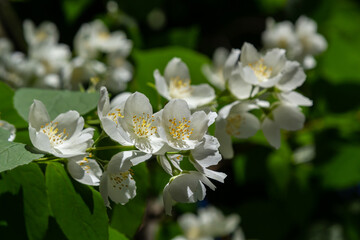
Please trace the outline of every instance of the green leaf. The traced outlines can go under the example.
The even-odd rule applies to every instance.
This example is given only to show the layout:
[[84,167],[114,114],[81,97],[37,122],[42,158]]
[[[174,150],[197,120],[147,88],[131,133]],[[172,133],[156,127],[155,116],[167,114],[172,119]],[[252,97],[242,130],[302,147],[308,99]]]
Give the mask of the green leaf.
[[48,226],[49,209],[45,183],[45,178],[43,173],[38,165],[34,163],[30,163],[30,164],[18,167],[10,172],[10,174],[13,180],[22,186],[24,207],[24,213],[26,229],[29,239],[43,239],[47,230]]
[[64,233],[69,240],[81,239],[94,240],[108,239],[108,220],[105,206],[103,200],[98,192],[89,187],[85,186],[90,190],[89,198],[86,198],[88,204],[85,203],[80,195],[76,192],[72,183],[61,164],[56,163],[52,163],[47,166],[45,177],[46,175],[46,182],[51,209],[57,222]]
[[357,185],[360,181],[360,160],[359,162],[360,150],[359,145],[347,145],[343,146],[339,146],[338,154],[333,157],[327,164],[325,164],[318,170],[322,180],[322,183],[325,188],[336,189],[341,189]]
[[0,140],[5,141],[7,141],[10,136],[10,131],[8,131],[8,130],[1,127],[0,128]]
[[328,48],[321,57],[320,69],[327,80],[331,81],[333,83],[341,84],[345,82],[360,82],[360,72],[357,70],[360,63],[360,55],[357,53],[360,52],[360,34],[358,26],[358,22],[360,22],[360,10],[359,5],[352,1],[342,0],[344,1],[338,1],[334,0],[332,1],[323,1],[324,5],[319,8],[319,11],[324,11],[323,15],[325,15],[324,19],[320,19],[318,22],[324,25],[319,25],[320,29],[324,29],[324,33],[328,43]]
[[25,149],[25,144],[5,141],[0,141],[0,172],[12,169],[18,166],[30,163],[32,160],[37,159],[43,156],[43,154],[35,154],[30,152]]
[[132,91],[138,91],[145,94],[150,100],[153,106],[157,106],[161,101],[155,96],[158,96],[156,90],[148,85],[149,83],[154,84],[155,80],[153,76],[155,69],[159,69],[160,73],[163,75],[165,67],[170,60],[175,57],[181,58],[187,65],[189,69],[192,83],[193,84],[207,83],[207,81],[201,70],[202,64],[210,63],[210,59],[206,56],[192,50],[186,48],[180,47],[165,47],[163,48],[154,49],[148,50],[134,50],[133,54],[135,62],[137,69],[134,81],[131,82],[130,89]]
[[128,238],[124,235],[111,227],[109,227],[109,240],[128,240]]
[[15,109],[13,105],[13,103],[14,91],[6,84],[2,82],[0,82],[0,103],[1,101],[0,108],[0,114],[1,112],[0,118],[14,125],[16,126],[14,127],[20,128],[27,127],[28,124],[20,117],[18,113]]
[[34,99],[39,100],[43,102],[47,109],[51,119],[53,119],[61,113],[66,112],[70,110],[74,110],[78,111],[81,115],[85,114],[96,108],[98,101],[99,97],[99,93],[93,93],[79,92],[63,90],[48,90],[28,88],[23,88],[16,91],[14,100],[14,104],[17,111],[18,111],[22,118],[28,121],[28,117],[30,105],[32,104]]
[[134,171],[134,178],[136,182],[137,190],[137,194],[135,198],[129,201],[126,205],[122,205],[118,204],[113,207],[113,212],[111,220],[111,227],[123,233],[128,237],[129,237],[131,240],[142,222],[143,216],[145,212],[147,193],[149,186],[149,173],[147,168],[145,164],[140,164],[132,168]]

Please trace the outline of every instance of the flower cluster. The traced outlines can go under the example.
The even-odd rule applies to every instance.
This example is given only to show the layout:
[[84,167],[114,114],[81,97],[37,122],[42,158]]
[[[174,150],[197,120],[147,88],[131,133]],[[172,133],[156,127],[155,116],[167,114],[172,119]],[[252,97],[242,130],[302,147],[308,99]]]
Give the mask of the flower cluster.
[[[244,43],[241,50],[235,49],[228,55],[216,53],[214,57],[214,67],[204,66],[204,72],[211,82],[217,81],[215,86],[219,85],[221,90],[228,91],[232,97],[230,99],[226,96],[226,104],[219,110],[216,122],[216,129],[215,136],[220,140],[220,150],[224,158],[232,158],[234,153],[232,147],[231,137],[242,138],[248,138],[254,135],[261,128],[266,138],[273,147],[279,148],[281,142],[280,129],[294,131],[302,128],[305,120],[303,113],[301,111],[300,106],[312,106],[312,101],[294,90],[303,84],[306,78],[303,68],[298,62],[286,60],[286,50],[277,48],[271,49],[263,54],[258,52],[252,44]],[[219,61],[219,55],[226,60]]]
[[281,48],[286,49],[288,58],[300,62],[305,69],[312,69],[317,65],[314,56],[319,54],[326,50],[327,46],[327,42],[324,37],[317,32],[317,25],[315,21],[305,16],[300,16],[294,26],[290,21],[285,21],[277,23],[271,18],[268,19],[266,23],[266,29],[263,33],[262,38],[264,45],[266,49],[277,48]]
[[[104,132],[113,140],[124,146],[134,146],[136,150],[121,152],[113,157],[110,161],[105,172],[101,178],[100,191],[107,205],[109,206],[108,197],[117,203],[125,203],[135,196],[135,183],[132,176],[131,167],[149,159],[153,155],[157,156],[159,162],[166,172],[172,176],[169,182],[165,187],[163,195],[166,214],[171,214],[173,202],[194,202],[204,199],[206,193],[205,184],[215,191],[215,186],[208,178],[222,182],[227,175],[208,169],[208,167],[217,164],[221,159],[218,149],[219,144],[216,138],[207,134],[208,127],[214,122],[217,114],[213,112],[198,111],[191,113],[190,108],[186,101],[181,99],[172,99],[158,112],[154,113],[148,98],[143,94],[138,92],[132,93],[123,93],[113,98],[111,102],[106,88],[102,87],[100,91],[100,98],[98,106],[98,114]],[[189,171],[181,168],[181,163],[185,159],[193,164],[196,170]]]
[[[106,26],[99,19],[89,23],[83,24],[77,33],[74,40],[74,54],[71,51],[68,45],[59,43],[59,34],[56,25],[50,22],[43,22],[37,28],[31,20],[26,20],[23,25],[23,28],[28,50],[26,55],[21,52],[14,51],[11,43],[5,38],[0,38],[0,80],[4,81],[16,88],[25,86],[42,88],[67,89],[76,90],[80,88],[84,85],[88,85],[90,79],[94,79],[89,85],[106,85],[112,92],[117,93],[126,89],[127,83],[132,79],[133,73],[133,67],[126,59],[132,48],[132,43],[123,32],[117,31],[110,33]],[[101,79],[100,84],[97,79]]]

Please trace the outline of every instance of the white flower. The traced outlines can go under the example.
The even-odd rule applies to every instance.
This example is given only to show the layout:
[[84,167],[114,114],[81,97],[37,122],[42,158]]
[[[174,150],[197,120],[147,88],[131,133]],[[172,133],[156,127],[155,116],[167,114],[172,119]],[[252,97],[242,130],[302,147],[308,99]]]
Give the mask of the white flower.
[[281,77],[281,73],[286,63],[285,50],[281,49],[274,49],[270,50],[263,55],[258,52],[253,45],[248,43],[244,43],[241,52],[239,67],[239,69],[243,72],[239,75],[242,76],[244,81],[251,84],[265,88],[268,88],[273,86],[278,82]]
[[31,141],[35,148],[61,158],[67,158],[85,154],[87,148],[91,146],[93,142],[92,138],[94,129],[88,128],[83,130],[84,124],[84,119],[75,111],[70,111],[60,114],[52,122],[44,105],[41,101],[35,100],[30,107],[29,118],[29,133]]
[[298,62],[294,61],[287,61],[286,63],[280,79],[276,84],[276,88],[282,91],[287,92],[293,91],[295,89],[300,86],[305,82],[306,76],[303,70],[303,69]]
[[125,90],[127,86],[127,83],[132,79],[133,75],[133,67],[125,58],[120,52],[113,52],[115,53],[110,53],[108,56],[108,64],[109,68],[107,77],[105,81],[107,88],[112,92],[113,92],[117,93]]
[[163,139],[161,139],[158,133],[158,129],[160,124],[159,120],[160,119],[153,114],[153,110],[148,98],[144,94],[137,92],[135,92],[128,97],[125,103],[124,110],[124,118],[119,118],[121,125],[125,131],[124,139],[133,145],[141,151],[148,153],[155,153],[159,151],[165,144]]
[[36,28],[34,24],[31,20],[25,20],[23,24],[24,34],[26,40],[29,45],[30,48],[35,47],[37,47],[43,45],[53,45],[57,43],[59,38],[59,36],[57,28],[55,24],[51,22],[44,22],[42,23]]
[[105,87],[102,87],[100,91],[100,98],[98,106],[98,112],[104,131],[114,140],[120,143],[120,144],[129,146],[134,145],[140,150],[147,153],[155,153],[163,147],[164,142],[158,135],[158,128],[159,124],[158,119],[153,114],[152,107],[147,97],[143,94],[136,92],[130,95],[126,93],[118,96],[110,105],[109,100],[108,93]]
[[293,59],[301,53],[302,49],[301,44],[298,38],[295,33],[294,25],[289,21],[284,21],[276,23],[273,18],[268,18],[266,21],[266,29],[262,35],[262,40],[266,49],[279,48],[286,49],[286,53],[289,59]]
[[299,60],[303,60],[302,64],[303,64],[306,69],[309,69],[315,67],[316,63],[315,59],[312,56],[317,55],[327,49],[327,42],[324,37],[317,32],[317,26],[316,22],[309,18],[305,16],[301,16],[295,23],[295,31],[298,38],[301,43],[302,49],[302,54]]
[[195,109],[202,106],[211,103],[215,98],[215,93],[214,89],[207,84],[191,85],[189,70],[185,63],[178,58],[173,58],[167,65],[164,72],[164,76],[161,75],[158,69],[154,70],[154,75],[156,88],[160,95],[169,100],[174,99],[184,99],[188,104],[191,109]]
[[202,71],[209,81],[212,84],[220,90],[224,90],[226,86],[226,82],[230,76],[231,72],[234,68],[239,59],[240,51],[239,49],[232,49],[231,54],[224,48],[217,48],[214,53],[213,58],[213,65],[211,66],[206,64],[202,67]]
[[107,68],[105,64],[96,60],[90,60],[79,57],[76,57],[63,68],[62,74],[64,81],[64,87],[68,89],[77,90],[81,84],[89,82],[92,77],[96,77],[101,76],[105,74],[107,70]]
[[280,102],[276,104],[276,107],[271,111],[270,115],[266,116],[262,123],[261,127],[266,138],[271,145],[277,149],[281,146],[281,138],[280,129],[282,129],[290,131],[294,131],[302,129],[305,121],[305,117],[301,110],[298,106],[312,106],[312,102],[311,100],[296,92],[290,92],[286,93],[281,93],[277,95],[280,100]]
[[239,138],[248,138],[252,136],[257,132],[260,127],[260,122],[257,117],[249,112],[250,110],[258,108],[257,105],[251,102],[240,102],[236,101],[231,104],[227,105],[220,110],[216,123],[215,135],[221,144],[219,149],[224,158],[228,159],[233,157],[234,154],[232,146],[231,136]]
[[188,240],[203,239],[200,237],[213,237],[208,239],[213,239],[217,237],[224,237],[228,236],[236,231],[240,222],[240,218],[238,214],[233,214],[226,216],[218,209],[212,206],[209,206],[205,208],[199,208],[197,216],[191,213],[187,213],[180,216],[178,220],[179,224]]
[[128,55],[131,50],[132,46],[131,40],[127,39],[125,33],[118,31],[110,33],[105,25],[99,20],[95,20],[90,23],[83,24],[76,35],[74,40],[74,44],[75,50],[78,54],[80,56],[84,58],[96,58],[99,52],[109,53],[117,51],[121,52],[123,56]]
[[203,174],[207,177],[218,181],[224,184],[224,179],[228,176],[224,173],[215,171],[207,168],[211,166],[217,165],[222,158],[221,154],[219,152],[220,142],[214,137],[209,135],[205,135],[200,145],[198,145],[195,149],[191,150],[191,154],[190,158],[192,158],[192,163],[199,172]]
[[205,175],[196,171],[190,171],[188,172],[184,172],[179,175],[172,177],[169,182],[165,187],[163,191],[163,197],[165,209],[166,214],[171,215],[172,206],[174,202],[187,203],[193,203],[204,199],[206,194],[206,189],[204,184],[208,186],[210,189],[215,190],[216,188]]
[[16,135],[16,130],[15,126],[11,124],[6,121],[2,120],[0,120],[0,128],[2,128],[8,131],[9,131],[10,135],[9,136],[8,141],[13,141],[15,139]]
[[116,203],[125,204],[131,199],[136,196],[136,188],[135,181],[133,177],[133,170],[130,168],[150,158],[152,154],[146,154],[139,151],[123,151],[113,156],[110,161],[105,172],[103,174],[101,178],[99,190],[103,198],[104,202],[107,207],[111,207],[110,206],[109,198]]
[[189,107],[186,101],[179,99],[175,99],[169,101],[164,108],[158,115],[161,120],[162,128],[158,130],[160,135],[171,148],[179,150],[186,150],[193,149],[200,144],[209,126],[214,122],[217,115],[214,111],[207,114],[203,111],[196,111],[195,113],[191,114]]
[[89,156],[77,156],[68,159],[67,168],[70,174],[74,179],[83,184],[95,186],[98,186],[100,183],[100,178],[102,174],[102,171],[100,167],[96,161]]

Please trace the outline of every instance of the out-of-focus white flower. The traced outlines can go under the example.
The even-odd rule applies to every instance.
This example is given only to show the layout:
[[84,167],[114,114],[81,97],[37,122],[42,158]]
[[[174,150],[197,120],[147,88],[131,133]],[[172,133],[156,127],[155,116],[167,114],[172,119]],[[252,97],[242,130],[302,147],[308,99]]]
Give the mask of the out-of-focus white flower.
[[237,214],[233,214],[226,216],[218,209],[212,206],[204,208],[200,208],[198,211],[198,215],[191,213],[186,213],[182,215],[178,218],[178,222],[182,230],[183,230],[184,236],[179,236],[174,239],[198,240],[209,239],[213,240],[218,237],[226,237],[236,232],[241,238],[232,238],[239,240],[245,239],[242,232],[240,228],[239,229],[240,218]]
[[8,131],[9,131],[10,135],[9,136],[8,141],[13,141],[15,139],[16,135],[16,130],[15,126],[11,124],[6,121],[2,120],[0,120],[0,128],[2,128]]
[[281,73],[285,67],[286,59],[285,54],[285,50],[276,48],[272,49],[265,53],[265,55],[261,55],[252,44],[248,43],[244,43],[241,50],[240,60],[239,67],[240,74],[239,75],[246,82],[253,85],[258,86],[265,88],[273,87],[280,79],[282,75]]
[[6,38],[1,38],[0,36],[0,54],[2,55],[6,53],[10,53],[13,49],[12,43]]
[[86,149],[90,147],[93,142],[92,138],[94,129],[88,128],[83,130],[84,124],[84,119],[75,111],[70,111],[60,114],[52,122],[44,105],[41,101],[35,100],[30,107],[29,118],[29,131],[30,139],[34,147],[44,152],[46,152],[58,157],[65,158],[81,155],[85,155]]
[[287,93],[282,93],[278,94],[280,101],[273,109],[270,114],[271,115],[266,116],[262,123],[261,127],[266,138],[270,144],[274,147],[278,149],[281,143],[281,138],[280,129],[282,129],[290,131],[294,131],[302,129],[305,121],[305,117],[301,110],[299,106],[312,106],[312,102],[311,100],[296,92],[289,92]]
[[92,159],[90,154],[90,156],[79,156],[73,157],[68,159],[67,168],[70,174],[74,179],[83,184],[95,186],[98,186],[100,183],[100,178],[102,174],[102,171],[96,160]]
[[227,105],[220,110],[216,123],[215,135],[221,144],[219,149],[224,158],[228,159],[233,157],[234,154],[232,146],[231,136],[239,138],[248,138],[252,136],[259,130],[260,126],[260,122],[257,117],[248,111],[258,108],[258,106],[251,102],[242,102],[236,101],[231,104]]
[[211,66],[206,64],[202,67],[202,71],[209,81],[212,84],[220,90],[224,90],[226,86],[226,81],[229,79],[231,72],[235,67],[239,59],[240,51],[239,49],[232,49],[231,53],[229,54],[228,50],[224,48],[220,47],[215,50],[213,57],[213,65]]
[[42,46],[47,45],[53,45],[57,43],[59,38],[59,34],[57,28],[55,24],[51,22],[44,22],[42,23],[36,28],[34,24],[31,20],[25,20],[23,24],[24,34],[26,40],[30,48]]
[[166,142],[171,148],[178,150],[186,150],[193,149],[200,144],[209,126],[214,122],[217,115],[214,111],[207,114],[203,111],[197,111],[192,114],[191,113],[187,102],[181,99],[173,99],[167,103],[162,111],[160,111],[158,115],[161,120],[162,127],[159,132],[160,135]]
[[154,70],[154,75],[156,88],[160,95],[169,100],[174,99],[182,99],[186,101],[191,109],[195,109],[204,105],[208,104],[215,99],[215,92],[213,88],[207,84],[191,85],[189,70],[187,66],[181,59],[177,58],[173,58],[167,65],[164,72],[164,76],[161,75],[158,69]]
[[90,60],[79,57],[75,58],[63,68],[62,72],[62,76],[64,81],[64,88],[75,90],[79,89],[79,85],[84,84],[89,82],[92,77],[97,77],[102,76],[106,73],[107,69],[105,64],[96,60]]
[[119,203],[123,205],[136,196],[136,188],[135,181],[133,177],[133,170],[130,168],[150,158],[152,154],[146,154],[142,152],[138,151],[123,151],[113,156],[110,161],[105,172],[103,174],[101,178],[99,190],[103,198],[104,202],[107,207],[111,207],[110,206],[109,198],[116,203]]
[[309,69],[315,67],[316,63],[315,59],[312,56],[317,55],[327,49],[327,42],[324,37],[317,32],[317,26],[316,22],[309,18],[305,16],[300,16],[298,20],[296,21],[295,26],[295,31],[297,36],[301,43],[302,48],[302,52],[301,59],[302,57],[304,68]]
[[115,53],[110,53],[108,56],[108,64],[109,68],[107,76],[105,82],[107,88],[112,92],[113,92],[117,93],[125,90],[127,86],[127,83],[132,79],[133,75],[133,67],[125,58],[120,52],[113,52]]
[[166,214],[171,215],[172,206],[174,202],[187,203],[193,203],[204,199],[206,194],[206,190],[205,185],[207,185],[210,189],[215,190],[216,188],[214,184],[203,174],[196,171],[190,171],[186,172],[183,172],[180,174],[171,178],[169,182],[165,187],[163,191],[163,198],[165,209]]
[[109,53],[118,51],[124,56],[128,55],[132,48],[132,44],[131,40],[127,39],[125,34],[121,31],[117,31],[110,33],[104,23],[99,20],[95,20],[91,22],[83,24],[77,33],[74,40],[74,44],[75,50],[80,57],[87,58],[96,58],[99,52]]
[[31,80],[35,77],[37,69],[37,64],[32,61],[28,60],[24,54],[20,52],[13,52],[11,53],[6,53],[0,56],[0,62],[1,60],[0,69],[0,79],[6,82],[10,85],[17,88],[26,86]]
[[287,58],[293,60],[300,62],[305,69],[310,69],[316,67],[316,60],[313,58],[327,49],[327,42],[324,37],[317,32],[317,25],[315,21],[305,16],[300,16],[294,26],[290,21],[285,21],[277,23],[271,18],[267,19],[266,29],[263,34],[262,37],[263,42],[266,49],[277,48],[281,48],[286,49]]
[[309,162],[314,159],[315,155],[315,146],[311,144],[312,145],[308,145],[300,147],[294,150],[293,156],[294,162],[298,164],[305,163]]

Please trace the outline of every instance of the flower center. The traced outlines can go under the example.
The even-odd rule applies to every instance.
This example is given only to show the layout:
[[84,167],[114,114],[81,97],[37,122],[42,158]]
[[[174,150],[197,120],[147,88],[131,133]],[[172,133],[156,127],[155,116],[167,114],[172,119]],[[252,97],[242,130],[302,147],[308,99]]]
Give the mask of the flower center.
[[66,132],[66,128],[59,132],[59,129],[57,128],[58,122],[52,123],[54,122],[49,122],[51,123],[47,123],[45,126],[41,126],[40,131],[41,131],[47,135],[50,141],[50,144],[53,146],[60,145],[58,144],[63,144],[63,142],[67,140],[68,136],[68,135]]
[[183,98],[189,96],[191,92],[191,83],[190,79],[182,79],[178,76],[170,79],[169,91],[172,98]]
[[192,122],[189,120],[188,121],[185,117],[181,120],[177,120],[176,118],[170,119],[169,120],[170,123],[169,130],[170,135],[175,139],[180,140],[184,140],[189,138],[193,132],[193,128],[190,129],[190,125],[188,125]]
[[263,64],[264,60],[262,57],[261,59],[256,62],[253,64],[249,64],[250,68],[253,70],[257,78],[262,82],[267,81],[267,79],[271,76],[272,70],[272,68],[267,66]]
[[132,120],[133,122],[133,129],[135,133],[138,137],[145,138],[147,138],[152,135],[157,133],[157,127],[151,125],[154,121],[154,117],[152,114],[151,116],[148,114],[143,113],[142,116],[138,116],[134,115]]
[[123,118],[124,118],[124,115],[121,114],[121,109],[117,108],[115,109],[113,109],[110,113],[109,112],[107,116],[117,124],[118,124],[118,117]]
[[124,187],[128,188],[127,187],[129,186],[125,183],[122,182],[125,182],[123,181],[129,178],[129,174],[130,175],[130,179],[134,180],[133,179],[133,177],[134,173],[132,169],[127,170],[129,171],[123,172],[122,172],[114,174],[110,174],[110,180],[113,188],[117,188],[120,190]]
[[226,130],[227,134],[232,135],[240,135],[240,130],[239,130],[242,123],[243,119],[239,114],[228,115],[226,126]]

